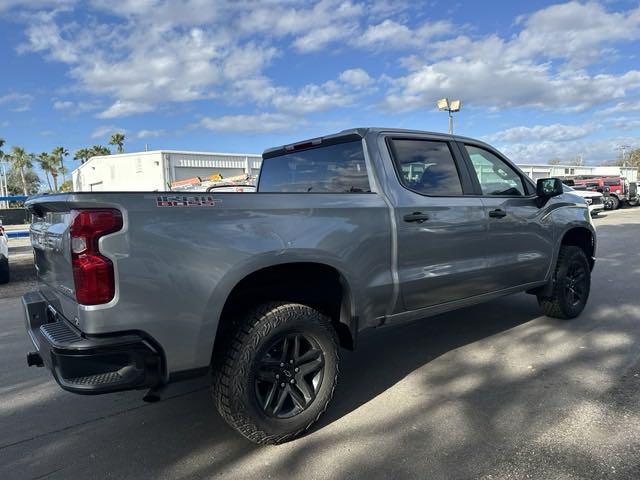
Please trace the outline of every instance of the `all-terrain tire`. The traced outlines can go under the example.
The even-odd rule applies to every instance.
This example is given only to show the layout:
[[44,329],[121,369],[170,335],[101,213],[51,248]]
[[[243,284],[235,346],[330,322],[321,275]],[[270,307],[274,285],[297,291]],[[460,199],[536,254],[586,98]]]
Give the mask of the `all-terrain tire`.
[[[245,315],[225,340],[225,348],[217,362],[214,358],[213,392],[214,400],[221,415],[227,423],[251,441],[260,444],[278,444],[292,439],[302,434],[314,424],[326,409],[333,395],[338,376],[339,348],[337,336],[329,318],[312,307],[296,303],[275,302],[262,305]],[[273,343],[284,336],[300,334],[312,339],[322,353],[324,364],[323,376],[315,396],[306,409],[289,418],[276,418],[267,414],[259,403],[256,392],[256,377],[259,361]]]
[[4,284],[9,283],[10,279],[10,271],[9,262],[7,258],[2,258],[0,261],[0,284]]
[[[562,245],[560,250],[553,279],[552,292],[550,296],[538,295],[538,302],[545,315],[556,318],[569,319],[577,317],[583,310],[587,302],[590,290],[590,276],[591,270],[586,255],[580,247]],[[584,276],[581,280],[580,289],[582,294],[577,302],[572,292],[578,291],[573,272],[582,272]]]

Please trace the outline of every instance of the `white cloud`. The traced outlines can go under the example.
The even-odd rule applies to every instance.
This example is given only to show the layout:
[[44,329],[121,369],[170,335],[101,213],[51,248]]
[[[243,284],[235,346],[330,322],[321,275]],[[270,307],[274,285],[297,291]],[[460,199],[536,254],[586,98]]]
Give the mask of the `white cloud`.
[[634,117],[627,117],[624,116],[620,117],[615,117],[606,119],[606,124],[614,128],[627,131],[640,129],[640,118]]
[[583,65],[600,57],[604,48],[617,41],[637,39],[640,34],[640,7],[628,12],[608,12],[601,4],[594,2],[583,3],[572,1],[567,3],[554,5],[540,10],[527,17],[521,17],[518,22],[525,26],[511,46],[513,56],[521,58],[529,58],[535,55],[542,55],[548,58],[565,58],[576,64]]
[[23,0],[0,0],[0,13],[6,12],[10,10],[19,8],[21,9],[26,8],[34,10],[47,7],[48,8],[58,8],[65,7],[72,4],[76,0],[31,0],[27,1]]
[[[408,74],[389,81],[391,86],[384,103],[388,109],[404,111],[430,107],[437,98],[450,95],[463,98],[467,103],[496,109],[517,106],[552,109],[582,110],[592,106],[623,98],[640,87],[640,71],[632,69],[622,73],[599,74],[591,73],[586,66],[613,54],[612,46],[616,43],[640,38],[640,8],[624,12],[609,12],[597,3],[570,2],[545,8],[517,21],[521,31],[509,40],[494,34],[477,39],[462,35],[427,44],[424,53],[411,55],[402,60],[402,65],[409,70]],[[398,29],[398,38],[403,38],[402,29]]]
[[63,101],[57,100],[53,102],[53,108],[57,110],[69,110],[73,108],[75,104],[71,101]]
[[343,71],[339,76],[339,80],[347,84],[351,85],[355,87],[365,87],[373,83],[373,79],[370,77],[366,71],[360,68],[356,68]]
[[546,141],[530,143],[517,143],[500,145],[496,146],[516,163],[546,164],[550,159],[560,159],[562,163],[570,163],[580,155],[587,164],[596,164],[615,159],[619,155],[616,149],[619,145],[624,144],[634,147],[640,146],[640,140],[636,137],[614,137],[609,139],[581,140],[566,142],[560,142]]
[[30,94],[23,93],[17,92],[11,92],[0,97],[0,105],[7,105],[11,111],[16,112],[23,112],[29,110],[34,99],[34,97]]
[[261,113],[254,115],[229,115],[216,118],[206,117],[200,120],[200,125],[204,128],[220,132],[264,133],[268,133],[278,131],[290,131],[296,126],[304,123],[304,122],[291,116],[278,113]]
[[161,129],[157,130],[144,130],[144,129],[137,132],[136,137],[140,139],[160,137],[166,134],[165,130]]
[[610,74],[591,75],[584,71],[569,71],[554,73],[547,64],[507,63],[477,59],[467,60],[460,57],[425,65],[403,77],[392,80],[392,86],[385,101],[386,107],[391,110],[404,111],[422,108],[432,108],[436,99],[451,95],[462,98],[466,103],[492,108],[519,107],[523,106],[550,109],[581,110],[618,98],[622,98],[630,92],[640,88],[640,71],[632,70],[620,75]]
[[280,92],[270,101],[278,110],[287,111],[292,113],[303,114],[328,110],[332,108],[342,108],[351,105],[355,99],[355,93],[343,84],[335,81],[329,81],[320,85],[310,84],[305,86],[296,93]]
[[328,25],[323,27],[312,29],[306,34],[295,39],[293,45],[298,51],[306,53],[322,50],[332,43],[341,40],[354,34],[356,30],[356,26],[352,24],[350,25]]
[[606,114],[615,113],[620,113],[640,111],[640,101],[630,102],[625,101],[623,102],[619,102],[615,105],[600,112]]
[[90,136],[92,139],[97,138],[103,138],[107,141],[111,134],[116,133],[126,133],[126,130],[112,125],[104,125],[98,127],[94,129]]
[[390,49],[416,47],[421,47],[425,46],[427,41],[433,38],[447,34],[455,30],[452,24],[447,21],[428,22],[424,23],[416,29],[412,29],[405,25],[389,19],[386,19],[378,24],[369,26],[362,35],[357,38],[354,43],[359,46],[363,47],[381,49]]
[[489,141],[512,142],[532,142],[543,141],[564,142],[583,138],[590,134],[595,128],[591,125],[575,125],[554,124],[550,125],[538,125],[531,127],[521,126],[509,128],[486,137]]
[[122,100],[118,100],[105,110],[96,115],[97,118],[107,119],[112,118],[128,116],[148,112],[154,109],[152,106],[148,104],[139,102]]

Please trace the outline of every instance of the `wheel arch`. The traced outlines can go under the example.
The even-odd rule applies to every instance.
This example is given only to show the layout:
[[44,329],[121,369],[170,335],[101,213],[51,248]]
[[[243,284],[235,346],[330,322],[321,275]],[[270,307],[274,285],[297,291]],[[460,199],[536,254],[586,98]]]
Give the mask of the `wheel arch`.
[[[584,226],[573,226],[564,232],[562,236],[558,248],[563,245],[577,246],[583,250],[587,258],[591,270],[593,269],[595,261],[595,257],[596,239],[594,231]],[[556,262],[557,260],[557,253],[556,255]]]
[[236,281],[226,297],[217,324],[212,353],[212,359],[224,343],[228,333],[233,330],[235,319],[257,305],[270,301],[285,301],[303,303],[317,308],[330,317],[339,339],[341,346],[351,350],[355,349],[358,327],[358,318],[356,314],[353,293],[349,282],[344,274],[336,267],[327,263],[312,261],[290,261],[262,267],[244,275]]

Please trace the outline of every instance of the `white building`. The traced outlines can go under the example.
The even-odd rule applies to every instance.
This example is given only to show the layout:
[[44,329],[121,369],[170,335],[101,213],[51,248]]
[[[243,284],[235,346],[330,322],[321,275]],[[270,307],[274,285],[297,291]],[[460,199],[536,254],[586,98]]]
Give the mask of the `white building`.
[[233,177],[245,174],[255,176],[259,173],[261,162],[261,155],[247,154],[160,150],[93,157],[72,172],[74,191],[166,191],[171,189],[171,183],[195,177],[204,177],[217,174],[224,178]]
[[574,165],[557,165],[517,164],[534,181],[541,178],[558,177],[564,177],[582,175],[615,176],[620,176],[625,178],[629,181],[638,181],[638,170],[634,167],[606,166],[594,166],[584,165],[580,166]]

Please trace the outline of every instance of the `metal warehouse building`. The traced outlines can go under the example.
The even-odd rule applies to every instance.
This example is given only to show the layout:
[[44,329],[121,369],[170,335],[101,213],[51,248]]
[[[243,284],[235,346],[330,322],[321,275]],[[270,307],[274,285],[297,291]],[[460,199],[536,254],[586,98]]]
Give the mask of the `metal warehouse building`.
[[244,174],[254,176],[258,174],[262,160],[261,155],[247,154],[158,150],[93,157],[72,172],[74,191],[170,191],[171,183],[195,177],[204,177],[217,174],[223,178],[234,177]]
[[523,170],[534,181],[541,178],[577,176],[580,175],[617,176],[623,177],[630,181],[637,181],[638,177],[638,170],[634,167],[607,166],[567,165],[552,165],[518,164],[519,168]]

